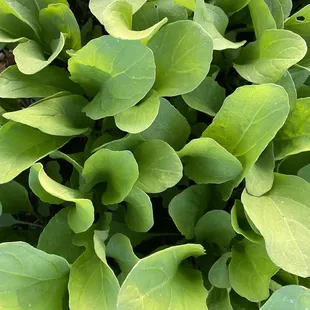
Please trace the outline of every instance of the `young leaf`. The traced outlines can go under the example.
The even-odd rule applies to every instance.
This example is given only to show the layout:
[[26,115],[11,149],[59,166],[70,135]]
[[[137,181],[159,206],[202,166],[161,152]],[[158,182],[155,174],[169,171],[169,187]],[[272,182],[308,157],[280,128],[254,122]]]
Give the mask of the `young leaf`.
[[251,0],[237,0],[233,1],[229,0],[215,0],[214,3],[225,11],[226,14],[230,16],[231,15],[239,11],[247,5]]
[[212,41],[203,29],[198,24],[191,21],[178,21],[167,25],[151,39],[148,45],[154,54],[156,66],[156,79],[154,87],[161,97],[168,96],[175,96],[187,93],[194,90],[203,80],[209,71],[212,57]]
[[297,93],[296,89],[295,84],[289,71],[286,71],[283,75],[280,80],[275,83],[283,87],[286,91],[289,97],[290,108],[290,112],[292,112],[295,108],[296,107]]
[[191,256],[199,256],[205,254],[202,246],[195,244],[185,244],[187,245],[176,246],[157,252],[139,261],[130,272],[122,285],[118,296],[117,305],[117,310],[134,309],[140,310],[154,308],[167,309],[171,305],[179,310],[184,310],[189,308],[198,309],[205,309],[206,303],[207,292],[203,285],[200,272],[182,264],[182,261]]
[[36,249],[24,242],[13,242],[9,243],[4,243],[0,244],[1,267],[0,275],[2,280],[0,286],[0,307],[4,309],[26,309],[30,307],[34,309],[58,310],[62,308],[62,300],[67,288],[69,265],[65,259],[55,255],[51,255]]
[[192,239],[194,236],[194,229],[198,221],[202,216],[207,208],[211,195],[209,186],[203,185],[194,185],[189,187],[173,198],[170,203],[168,207],[169,214],[179,231],[188,239]]
[[256,302],[264,300],[269,297],[269,283],[271,278],[279,269],[268,257],[264,244],[251,243],[245,239],[242,241],[233,245],[232,250],[232,258],[229,267],[229,277],[232,288],[240,295],[251,301]]
[[310,266],[309,262],[310,252],[309,247],[305,246],[310,235],[310,205],[308,197],[310,192],[310,184],[298,177],[294,176],[275,174],[275,178],[273,187],[269,192],[262,196],[258,197],[251,196],[245,190],[242,195],[242,200],[246,212],[264,238],[266,243],[266,248],[269,256],[276,265],[288,272],[304,277],[309,277],[310,273]]
[[134,149],[133,153],[138,164],[139,168],[139,177],[137,181],[136,186],[147,193],[160,193],[175,185],[181,180],[183,168],[181,161],[175,152],[166,142],[159,140],[152,140],[144,142]]

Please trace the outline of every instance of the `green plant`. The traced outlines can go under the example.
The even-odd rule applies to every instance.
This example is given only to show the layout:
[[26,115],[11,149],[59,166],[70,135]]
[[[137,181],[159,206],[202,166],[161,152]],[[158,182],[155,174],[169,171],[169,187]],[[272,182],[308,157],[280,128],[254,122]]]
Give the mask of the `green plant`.
[[70,9],[67,0],[0,0],[0,42],[6,56],[13,50],[16,64],[4,63],[8,68],[0,74],[0,309],[143,310],[221,309],[310,310],[310,51],[310,4],[289,0],[187,0],[92,0],[88,1],[72,0]]

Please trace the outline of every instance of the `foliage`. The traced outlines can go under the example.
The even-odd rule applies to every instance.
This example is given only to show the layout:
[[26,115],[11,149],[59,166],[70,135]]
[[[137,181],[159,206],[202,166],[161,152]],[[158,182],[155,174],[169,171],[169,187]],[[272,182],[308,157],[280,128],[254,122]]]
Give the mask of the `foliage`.
[[[0,75],[0,309],[90,310],[180,310],[184,309],[237,310],[301,310],[310,308],[310,7],[302,1],[282,0],[21,0],[0,0],[0,43],[3,54],[1,67],[8,66]],[[5,62],[4,57],[12,52],[15,59]]]

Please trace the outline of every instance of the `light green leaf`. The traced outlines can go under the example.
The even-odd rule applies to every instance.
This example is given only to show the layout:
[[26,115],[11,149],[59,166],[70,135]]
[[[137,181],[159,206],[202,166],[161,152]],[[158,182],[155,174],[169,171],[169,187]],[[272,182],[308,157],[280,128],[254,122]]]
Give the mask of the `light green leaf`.
[[0,185],[0,197],[1,209],[3,213],[17,214],[22,211],[27,212],[32,212],[33,210],[31,204],[29,200],[28,193],[25,187],[15,181],[11,181]]
[[66,39],[64,34],[60,33],[60,38],[51,41],[51,54],[46,60],[45,54],[41,46],[36,41],[30,40],[24,43],[20,43],[14,50],[13,52],[18,69],[23,73],[29,75],[34,74],[40,71],[49,65],[52,61],[56,59],[64,47]]
[[45,172],[41,163],[37,163],[32,166],[30,170],[29,179],[29,185],[31,189],[43,202],[54,203],[59,204],[65,201],[74,203],[76,207],[70,207],[68,215],[68,223],[72,230],[76,233],[80,233],[85,231],[93,224],[94,218],[94,208],[91,200],[87,199],[84,194],[76,190],[70,188],[58,183],[49,177]]
[[80,111],[86,106],[88,102],[84,97],[77,95],[69,95],[65,95],[60,97],[53,97],[47,98],[27,108],[17,111],[3,114],[3,116],[7,119],[36,128],[47,134],[59,136],[70,136],[83,134],[91,128],[88,127],[92,125],[92,121],[88,118]]
[[197,88],[190,92],[186,94],[182,95],[183,100],[192,108],[199,111],[207,114],[211,116],[215,116],[220,109],[226,96],[225,95],[226,92],[224,88],[219,85],[212,77],[207,76]]
[[138,178],[139,174],[137,163],[133,155],[130,151],[113,151],[106,149],[101,149],[95,153],[86,160],[82,174],[82,178],[81,189],[84,191],[90,191],[96,184],[105,183],[105,188],[102,192],[102,204],[115,204],[123,201],[125,197],[129,194]]
[[64,208],[58,212],[55,216],[53,216],[49,222],[45,227],[40,236],[38,243],[38,249],[50,254],[55,254],[64,257],[69,263],[73,263],[82,253],[82,249],[73,244],[73,238],[75,237],[75,233],[71,229],[68,224],[68,216],[69,208]]
[[40,10],[41,10],[47,7],[48,5],[53,4],[61,3],[66,5],[69,6],[69,4],[67,0],[35,0],[36,3]]
[[10,181],[37,161],[64,145],[69,139],[66,137],[59,137],[46,135],[38,130],[24,125],[11,122],[9,122],[0,128],[0,184],[6,183]]
[[279,0],[279,1],[281,5],[284,17],[284,20],[286,20],[290,15],[293,5],[292,0]]
[[0,307],[4,309],[34,309],[61,310],[63,297],[67,289],[69,266],[65,259],[57,256],[48,254],[34,248],[28,244],[23,242],[0,243],[1,270],[0,275],[2,280],[0,286]]
[[50,154],[49,155],[50,157],[54,159],[62,159],[73,165],[72,166],[81,174],[83,169],[83,168],[75,159],[70,156],[58,150],[57,150]]
[[[225,200],[229,198],[231,189],[238,185],[258,158],[263,151],[274,137],[279,129],[282,127],[289,112],[288,95],[282,87],[270,83],[265,85],[256,85],[239,87],[234,93],[226,98],[222,107],[218,114],[214,118],[212,123],[203,134],[203,136],[212,138],[238,159],[242,164],[244,171],[236,180],[226,185],[230,190],[224,195]],[[240,111],[246,112],[246,118]],[[254,140],[253,137],[259,137]]]
[[[266,83],[275,82],[279,80],[287,69],[297,63],[306,55],[307,47],[305,42],[299,35],[287,30],[272,29],[270,30],[265,30],[257,41],[250,43],[242,49],[240,55],[234,63],[234,67],[243,78],[251,82],[259,84]],[[256,0],[251,2],[251,3],[255,3]]]
[[95,152],[100,149],[105,148],[114,151],[120,151],[127,150],[132,151],[138,146],[142,143],[146,141],[140,134],[127,134],[126,136],[120,139],[114,140],[110,142],[108,142],[97,148],[92,151]]
[[307,43],[308,46],[310,46],[310,33],[309,35],[310,27],[310,4],[308,4],[300,9],[300,10],[288,18],[285,23],[285,28],[294,32],[298,34],[304,38]]
[[[264,0],[267,5],[274,20],[276,24],[276,28],[281,29],[285,28],[284,27],[284,15],[281,2],[280,1],[282,0]],[[273,29],[275,28],[270,28]]]
[[230,301],[229,293],[227,289],[219,289],[215,287],[213,287],[209,293],[208,296],[207,301],[207,305],[209,310],[233,310]]
[[115,123],[118,128],[124,131],[131,133],[138,133],[143,131],[147,129],[152,124],[156,117],[158,113],[160,104],[160,99],[156,91],[151,90],[149,93],[139,104],[121,112],[115,116]]
[[194,12],[195,6],[196,1],[194,0],[172,0],[177,4],[183,6],[189,10]]
[[[296,87],[300,88],[301,87],[300,84],[303,84],[302,81],[303,82],[306,82],[306,80],[302,80],[303,76],[307,79],[310,73],[310,52],[309,48],[304,58],[295,66],[297,66],[296,70],[299,66],[300,69],[304,69],[301,72],[301,79],[300,79],[302,82],[300,82]],[[307,72],[304,71],[307,70]]]
[[138,310],[147,309],[170,309],[172,304],[174,308],[179,310],[192,309],[206,309],[206,302],[207,292],[203,285],[202,278],[200,272],[180,263],[190,256],[200,256],[205,253],[201,245],[193,244],[185,244],[187,245],[176,246],[157,252],[139,261],[131,271],[125,280],[119,292],[117,303],[117,310],[134,309]]
[[134,187],[128,195],[124,200],[127,207],[127,211],[125,217],[125,221],[128,226],[132,231],[141,232],[146,232],[151,229],[154,223],[153,214],[153,210],[151,201],[148,195],[138,188]]
[[240,295],[251,301],[256,302],[264,300],[269,297],[269,283],[271,278],[279,269],[269,258],[263,243],[262,244],[252,243],[245,239],[242,241],[234,244],[232,248],[232,259],[229,268],[229,277],[232,288]]
[[190,127],[186,119],[167,99],[161,98],[160,103],[158,114],[155,119],[151,126],[141,133],[141,136],[147,140],[158,139],[162,140],[166,142],[175,149],[178,150],[184,146],[190,134]]
[[209,186],[203,185],[194,185],[189,187],[183,191],[172,199],[168,207],[169,214],[179,231],[188,239],[192,239],[194,236],[194,229],[198,221],[202,216],[207,208],[210,198],[210,190]]
[[246,189],[248,193],[254,196],[260,196],[264,194],[269,191],[272,187],[274,178],[274,173],[273,173],[275,166],[274,154],[273,147],[273,143],[270,143],[260,156],[258,159],[250,169],[245,179],[246,183]]
[[181,161],[175,152],[166,142],[159,140],[150,140],[143,143],[136,147],[133,152],[139,167],[139,177],[137,181],[136,186],[147,193],[159,193],[165,191],[165,190],[174,186],[181,180],[183,168]]
[[206,184],[211,183],[216,184],[220,184],[236,178],[242,173],[242,166],[238,159],[231,154],[222,146],[212,139],[208,138],[199,138],[190,141],[187,145],[177,153],[181,159],[184,165],[184,173],[197,184]]
[[230,214],[225,211],[221,210],[214,210],[207,212],[204,216],[200,218],[195,228],[195,235],[198,240],[207,240],[208,242],[216,244],[222,248],[229,249],[230,242],[236,235],[231,225],[231,221]]
[[53,66],[49,66],[37,73],[32,75],[25,75],[19,71],[16,65],[9,66],[9,67],[0,74],[0,98],[22,98],[45,97],[51,96],[62,91],[68,91],[74,93],[81,93],[81,90],[78,85],[74,83],[69,79],[69,74],[64,69]]
[[215,287],[223,289],[228,288],[226,289],[230,288],[230,284],[228,266],[228,262],[232,256],[232,252],[228,252],[226,253],[225,253],[214,263],[209,271],[208,276],[208,278],[211,284]]
[[229,15],[229,16],[239,11],[247,5],[251,0],[233,0],[235,1],[227,0],[215,0],[214,3],[225,11],[225,13]]
[[309,117],[310,115],[310,98],[301,98],[296,100],[296,107],[292,114],[289,116],[284,125],[278,133],[274,141],[275,158],[278,160],[287,157],[288,155],[292,155],[296,154],[310,150],[310,139],[309,135],[310,121]]
[[310,164],[309,164],[305,166],[298,171],[298,176],[302,178],[308,182],[310,183]]
[[286,71],[283,75],[280,80],[275,83],[281,86],[285,89],[289,97],[290,109],[291,113],[295,108],[296,107],[297,93],[295,85],[295,84],[289,71]]
[[279,310],[286,309],[284,310],[307,309],[310,307],[310,290],[304,287],[295,285],[289,285],[282,288],[276,291],[266,303],[262,306],[261,310]]
[[161,97],[168,96],[175,96],[193,91],[203,80],[209,71],[212,57],[212,40],[202,28],[201,26],[188,20],[186,21],[178,21],[167,25],[151,39],[148,45],[154,53],[156,68],[156,79],[154,87]]
[[[99,38],[92,40],[80,50],[74,54],[68,63],[68,68],[71,74],[71,79],[82,86],[90,97],[95,97],[91,102],[84,110],[88,116],[94,119],[98,119],[109,116],[113,116],[133,106],[145,97],[151,88],[155,80],[155,67],[154,58],[151,51],[139,41],[121,40],[108,36],[103,36]],[[89,57],[89,55],[94,55],[94,57]]]
[[273,187],[268,193],[260,197],[255,197],[250,195],[244,191],[242,195],[242,200],[245,210],[252,221],[264,238],[266,243],[266,248],[269,256],[275,264],[286,271],[302,277],[309,277],[310,273],[310,248],[307,246],[310,235],[310,202],[308,198],[310,193],[310,184],[298,177],[287,175],[275,174],[275,179]]
[[213,40],[213,46],[214,50],[236,49],[244,45],[246,42],[245,40],[237,43],[227,40],[224,36],[228,23],[228,18],[222,9],[214,5],[206,3],[202,0],[196,0],[196,5],[193,20],[202,26],[202,27]]

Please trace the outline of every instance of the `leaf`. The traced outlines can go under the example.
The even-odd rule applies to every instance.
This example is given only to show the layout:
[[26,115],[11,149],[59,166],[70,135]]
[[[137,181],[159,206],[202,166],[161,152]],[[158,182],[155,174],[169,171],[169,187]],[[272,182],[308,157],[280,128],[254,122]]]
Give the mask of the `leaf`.
[[237,0],[233,1],[229,0],[215,0],[215,4],[224,10],[226,14],[230,15],[239,11],[247,5],[251,0]]
[[184,146],[190,134],[190,127],[186,119],[167,99],[161,98],[160,103],[159,110],[157,115],[151,126],[142,132],[141,131],[141,135],[144,139],[148,140],[157,139],[162,140],[166,142],[172,147],[177,150],[178,150]]
[[60,210],[56,215],[52,217],[48,224],[46,225],[41,234],[38,243],[38,249],[50,254],[55,254],[59,256],[63,257],[71,264],[80,256],[82,252],[81,248],[73,244],[73,238],[75,237],[75,233],[71,229],[68,224],[68,218],[69,208],[65,208]]
[[224,289],[219,289],[215,287],[213,287],[209,293],[208,296],[207,301],[207,305],[209,310],[233,310],[233,309],[230,302],[229,294],[228,290]]
[[195,7],[195,0],[172,0],[177,4],[183,6],[187,9],[191,11],[194,11]]
[[294,176],[275,174],[275,179],[273,187],[268,193],[260,197],[251,196],[247,192],[243,192],[242,197],[242,201],[246,212],[265,240],[268,254],[272,261],[278,266],[286,271],[302,277],[308,277],[310,274],[310,267],[309,263],[310,251],[306,245],[310,234],[310,226],[309,217],[310,211],[309,206],[308,192],[310,192],[310,184],[298,177]]
[[236,178],[242,173],[242,166],[238,159],[232,155],[224,148],[211,138],[199,138],[192,140],[181,149],[178,154],[184,165],[184,173],[197,184],[206,184],[210,183],[217,184],[223,183]]
[[258,310],[259,308],[258,303],[253,303],[242,297],[235,292],[236,291],[231,290],[230,292],[230,296],[231,304],[232,305],[234,310]]
[[[287,30],[272,29],[268,30],[265,30],[257,41],[250,43],[242,49],[240,55],[236,60],[234,64],[234,67],[243,78],[253,83],[257,83],[258,84],[275,82],[279,80],[287,69],[297,63],[305,56],[307,49],[305,42],[299,35]],[[250,2],[255,4],[255,1]]]
[[279,0],[280,3],[282,8],[284,20],[286,20],[290,15],[293,5],[292,0]]
[[246,189],[249,194],[255,196],[260,196],[264,194],[269,191],[272,187],[274,178],[274,173],[273,173],[275,166],[274,154],[273,149],[273,145],[274,144],[270,143],[260,156],[258,159],[250,169],[245,179],[246,183]]
[[196,4],[195,9],[194,16],[193,20],[202,26],[202,27],[213,40],[213,46],[214,50],[236,49],[244,45],[246,42],[245,40],[237,43],[227,40],[224,36],[228,23],[228,18],[222,9],[214,5],[206,3],[202,0],[196,0]]
[[269,283],[271,278],[279,269],[268,257],[264,244],[251,243],[245,239],[242,241],[234,244],[232,248],[232,258],[229,267],[229,277],[232,288],[240,295],[251,301],[256,302],[264,300],[269,297]]
[[9,122],[0,128],[0,184],[7,183],[13,179],[23,171],[29,168],[34,163],[65,144],[69,139],[65,137],[50,136],[30,127],[12,122]]
[[288,310],[301,309],[307,309],[310,305],[310,290],[307,289],[301,286],[295,285],[290,285],[281,288],[274,293],[266,303],[262,306],[261,310],[273,310],[284,309]]
[[231,241],[235,237],[235,233],[231,225],[230,214],[225,211],[221,210],[213,210],[208,212],[201,217],[197,224],[195,228],[195,235],[198,240],[207,240],[208,242],[216,244],[222,248],[228,249]]
[[69,6],[68,1],[66,0],[35,0],[40,10],[41,10],[47,7],[48,5],[53,4],[61,3],[66,5]]
[[[204,137],[208,137],[216,141],[241,162],[244,170],[236,180],[226,186],[232,188],[238,185],[253,165],[284,123],[289,111],[288,97],[283,88],[272,84],[265,85],[255,85],[239,87],[234,93],[226,98],[222,107],[218,114],[214,118],[212,123],[203,134]],[[227,199],[230,193],[227,194],[223,197]]]
[[[148,45],[154,54],[156,67],[156,80],[153,88],[163,97],[168,96],[175,96],[187,93],[194,90],[203,80],[209,71],[212,57],[212,41],[203,29],[197,24],[190,21],[178,21],[167,25],[150,40]],[[188,49],[189,45],[192,48]]]
[[289,97],[290,109],[291,113],[295,108],[296,107],[297,93],[296,88],[294,82],[290,73],[288,72],[290,71],[286,71],[283,75],[281,79],[275,83],[283,87],[286,91]]
[[205,254],[202,246],[195,244],[187,244],[173,247],[160,251],[140,260],[131,271],[122,285],[118,296],[117,305],[117,310],[130,309],[148,309],[152,308],[168,309],[172,304],[175,309],[181,310],[191,308],[196,309],[205,309],[206,303],[207,292],[203,285],[200,272],[180,263],[190,256],[199,256]]
[[284,15],[281,2],[280,1],[282,0],[274,0],[276,1],[270,0],[265,0],[265,2],[267,5],[271,13],[276,24],[276,28],[281,29],[285,28],[284,27]]
[[166,142],[159,140],[151,140],[142,143],[134,149],[133,153],[138,164],[139,168],[139,177],[137,181],[136,186],[147,193],[160,193],[175,185],[181,180],[183,168],[181,161],[175,152]]
[[132,151],[138,146],[142,143],[146,141],[140,134],[129,134],[124,137],[120,139],[115,140],[106,143],[94,150],[93,152],[95,152],[100,149],[105,148],[114,151],[120,151],[127,150]]
[[83,181],[80,187],[82,191],[86,192],[91,190],[96,184],[105,183],[105,188],[102,192],[101,200],[103,204],[115,204],[123,201],[125,197],[129,194],[138,178],[139,174],[137,163],[133,155],[130,151],[113,151],[106,149],[101,149],[95,153],[86,160],[82,174]]
[[28,193],[25,187],[15,181],[11,181],[0,185],[0,197],[1,209],[3,213],[17,214],[22,211],[27,212],[33,212],[32,206],[29,200]]
[[310,27],[310,4],[308,4],[300,9],[300,10],[288,18],[285,22],[285,28],[294,32],[298,34],[304,38],[307,43],[308,46],[310,46],[310,37],[309,33]]
[[215,287],[223,289],[228,288],[226,289],[230,288],[230,284],[228,266],[228,262],[232,256],[232,252],[228,252],[226,253],[225,253],[214,263],[209,271],[208,276],[208,278],[211,284]]
[[73,165],[72,166],[79,172],[80,175],[82,173],[83,167],[73,158],[66,154],[58,150],[48,155],[52,158],[55,159],[62,159]]
[[[89,96],[95,98],[83,110],[87,115],[93,119],[98,119],[109,116],[113,116],[133,106],[145,97],[154,83],[155,79],[155,65],[153,56],[151,50],[138,41],[122,40],[117,39],[110,36],[102,36],[102,37],[92,40],[69,59],[68,68],[71,74],[71,79],[82,86],[86,91]],[[96,57],[88,57],[93,54]]]
[[302,178],[308,182],[310,181],[310,166],[309,164],[305,166],[298,171],[298,176]]
[[55,60],[60,53],[64,47],[66,39],[64,34],[60,33],[59,38],[51,41],[51,55],[46,59],[44,52],[42,48],[36,41],[30,40],[26,42],[20,44],[15,48],[13,52],[18,69],[24,74],[30,75],[38,72],[45,68]]
[[[25,75],[19,71],[16,65],[14,65],[9,67],[0,74],[0,94],[1,98],[22,98],[45,97],[51,96],[58,92],[67,91],[74,93],[81,93],[81,90],[78,85],[74,83],[69,79],[69,74],[64,69],[53,66],[49,66],[37,73],[32,75]],[[41,84],[43,80],[45,84]]]
[[47,134],[59,136],[70,136],[83,134],[91,128],[88,127],[92,125],[92,121],[85,116],[81,111],[85,107],[88,102],[84,97],[77,95],[69,95],[67,94],[60,97],[53,97],[47,98],[25,109],[4,114],[3,116],[7,119],[36,128]]
[[301,98],[296,100],[296,107],[292,114],[289,116],[284,125],[278,133],[274,141],[275,157],[277,160],[282,159],[290,155],[296,154],[310,150],[309,128],[310,104],[310,98]]
[[215,116],[220,109],[222,105],[225,98],[225,93],[226,93],[225,89],[218,84],[213,78],[207,76],[197,88],[190,92],[186,94],[182,95],[183,100],[192,108],[196,110],[207,114],[211,116]]
[[47,176],[45,172],[41,163],[37,163],[32,166],[30,170],[29,179],[29,185],[32,191],[44,202],[56,204],[60,204],[65,201],[74,203],[76,207],[70,207],[68,215],[68,223],[71,229],[76,233],[80,233],[85,231],[93,224],[94,220],[94,208],[91,200],[87,199],[84,194],[76,190],[70,188],[58,183],[52,179]]
[[115,116],[115,123],[118,128],[124,131],[131,133],[138,133],[143,131],[150,127],[153,122],[158,114],[160,103],[160,99],[156,91],[151,90],[149,93],[139,104],[121,112]]
[[151,201],[148,195],[138,188],[134,187],[128,195],[124,200],[126,203],[127,208],[127,212],[125,216],[125,221],[128,226],[132,231],[141,232],[146,232],[150,230],[154,223],[153,214],[153,210]]
[[207,208],[209,203],[211,193],[209,187],[205,185],[192,185],[174,197],[169,204],[168,208],[169,214],[180,233],[186,237],[186,239],[192,239],[194,236],[194,229],[198,221],[202,216]]
[[28,244],[23,242],[13,242],[9,243],[4,243],[0,244],[0,254],[2,267],[0,272],[1,278],[0,293],[1,297],[0,302],[0,306],[4,309],[14,308],[17,309],[26,309],[30,307],[34,309],[38,309],[43,308],[47,310],[57,310],[62,309],[62,300],[65,293],[68,279],[69,266],[65,259],[57,256],[48,254],[34,248]]

